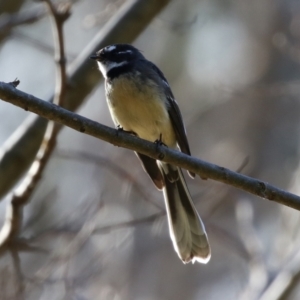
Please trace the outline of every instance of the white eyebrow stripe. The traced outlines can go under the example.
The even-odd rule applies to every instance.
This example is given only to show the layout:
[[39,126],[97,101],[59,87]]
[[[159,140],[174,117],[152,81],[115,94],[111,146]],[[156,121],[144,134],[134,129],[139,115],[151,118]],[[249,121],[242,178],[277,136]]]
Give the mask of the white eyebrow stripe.
[[112,45],[113,46],[109,46],[104,49],[109,52],[115,50],[116,48],[116,46]]
[[132,53],[132,50],[125,50],[127,51],[122,51],[118,52],[118,54],[125,53]]

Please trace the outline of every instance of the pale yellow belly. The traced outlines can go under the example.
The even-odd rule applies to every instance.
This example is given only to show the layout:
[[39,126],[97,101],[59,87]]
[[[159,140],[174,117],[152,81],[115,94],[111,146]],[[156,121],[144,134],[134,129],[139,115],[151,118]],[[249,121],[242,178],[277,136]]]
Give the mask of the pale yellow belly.
[[162,142],[169,147],[176,148],[176,140],[174,132],[168,112],[164,104],[164,93],[159,92],[156,86],[150,82],[150,86],[146,85],[140,86],[138,87],[130,81],[125,81],[122,77],[114,80],[113,87],[107,86],[106,88],[108,105],[115,124],[121,126],[124,130],[135,132],[139,137],[153,142],[162,137]]

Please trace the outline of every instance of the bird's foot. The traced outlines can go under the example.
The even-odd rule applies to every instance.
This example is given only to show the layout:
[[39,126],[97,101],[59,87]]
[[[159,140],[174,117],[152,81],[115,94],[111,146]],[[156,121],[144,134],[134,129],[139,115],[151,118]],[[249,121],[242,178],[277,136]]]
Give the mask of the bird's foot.
[[117,137],[120,131],[121,133],[121,131],[129,134],[137,136],[136,135],[136,133],[132,131],[130,131],[124,130],[122,126],[121,125],[117,125]]
[[159,138],[153,142],[158,146],[156,147],[163,146],[167,147],[167,145],[163,143],[162,138],[162,134],[160,134]]

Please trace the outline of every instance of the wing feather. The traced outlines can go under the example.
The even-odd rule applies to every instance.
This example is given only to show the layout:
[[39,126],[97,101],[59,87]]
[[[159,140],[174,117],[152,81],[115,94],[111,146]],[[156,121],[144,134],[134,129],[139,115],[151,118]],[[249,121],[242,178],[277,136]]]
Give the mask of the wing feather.
[[[187,139],[185,127],[184,125],[182,116],[178,105],[175,99],[167,80],[161,70],[155,65],[152,62],[148,61],[147,62],[150,66],[160,78],[160,80],[162,80],[164,84],[164,91],[166,95],[169,115],[174,129],[177,142],[177,143],[179,147],[182,152],[188,155],[191,155],[189,144]],[[189,174],[192,178],[196,177],[194,173],[188,171]]]

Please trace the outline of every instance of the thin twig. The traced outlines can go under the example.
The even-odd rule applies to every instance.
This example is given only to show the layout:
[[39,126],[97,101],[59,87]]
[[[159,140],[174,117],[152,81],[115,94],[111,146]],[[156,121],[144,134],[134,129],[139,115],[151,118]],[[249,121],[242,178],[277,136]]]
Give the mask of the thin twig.
[[[31,36],[27,33],[25,33],[21,31],[16,30],[12,32],[11,36],[16,39],[18,39],[22,41],[22,43],[26,43],[30,46],[34,47],[37,50],[44,54],[48,54],[52,56],[53,56],[54,49],[52,45],[49,45],[37,38],[35,38]],[[78,56],[73,52],[68,51],[68,53],[66,53],[67,61],[72,62]]]
[[9,84],[0,82],[0,98],[5,101],[35,113],[43,117],[54,121],[79,131],[111,143],[114,145],[130,149],[139,152],[155,159],[161,160],[191,171],[197,174],[201,177],[211,179],[225,183],[263,198],[300,210],[300,197],[288,192],[273,186],[268,183],[235,172],[220,166],[215,165],[166,147],[158,147],[153,143],[146,141],[134,136],[116,130],[69,111],[63,108],[25,93],[14,88]]
[[278,270],[278,272],[274,275],[272,280],[270,281],[265,290],[260,297],[259,300],[272,300],[287,299],[288,294],[295,286],[299,282],[300,270],[300,252],[297,248],[296,251],[282,264],[282,268]]
[[[227,186],[227,189],[224,190],[224,186],[222,190],[221,189],[220,187],[212,189],[214,190],[214,195],[213,197],[209,197],[215,199],[215,202],[209,208],[206,212],[206,216],[209,217],[216,213],[217,210],[222,206],[225,199],[227,199],[226,194],[227,193],[228,193],[230,186]],[[246,157],[242,162],[241,164],[236,170],[237,173],[241,173],[242,171],[247,165],[249,161],[249,157]],[[198,193],[195,197],[195,195],[193,195],[193,199],[202,198],[203,200],[203,195],[202,195]],[[230,196],[230,200],[232,197],[233,196]],[[205,194],[206,198],[208,197]],[[195,201],[196,202],[198,200],[195,200]],[[226,202],[227,204],[229,203],[227,202]]]
[[18,13],[1,15],[0,20],[0,34],[6,33],[17,26],[23,25],[26,24],[32,24],[38,21],[45,16],[46,13],[44,9],[31,9],[31,11],[29,12]]
[[[4,224],[0,232],[0,248],[5,247],[8,242],[18,234],[22,223],[23,207],[28,203],[29,199],[37,184],[56,144],[56,138],[58,131],[58,126],[53,122],[49,122],[47,126],[46,132],[35,160],[33,163],[26,176],[18,188],[8,196],[8,202],[6,210],[6,215]],[[59,10],[52,4],[51,0],[44,0],[47,4],[51,13],[53,25],[54,39],[56,44],[55,49],[56,49],[55,54],[57,62],[57,75],[56,90],[54,100],[55,105],[62,105],[66,91],[66,66],[63,33],[63,24],[70,14],[70,6],[65,6]],[[14,88],[19,84],[18,79],[9,84]]]
[[59,150],[57,155],[65,159],[73,159],[81,162],[86,161],[96,164],[95,163],[101,166],[101,168],[107,168],[119,175],[122,179],[126,178],[126,180],[130,181],[134,187],[136,191],[140,194],[145,201],[150,203],[161,211],[164,211],[164,208],[153,200],[145,191],[145,189],[139,185],[136,179],[133,175],[128,172],[123,168],[116,164],[112,161],[106,158],[88,153],[80,152],[74,152]]
[[160,213],[156,213],[149,216],[138,219],[130,220],[132,221],[127,221],[116,224],[104,226],[100,228],[96,228],[93,232],[93,234],[101,234],[109,232],[113,230],[120,229],[128,227],[135,226],[142,224],[153,223],[153,222],[161,217],[165,216],[166,213],[164,212],[158,212]]
[[249,283],[239,297],[239,299],[244,300],[248,300],[257,299],[258,295],[262,292],[264,288],[267,283],[269,275],[267,267],[264,259],[262,242],[259,238],[254,226],[254,211],[251,203],[247,200],[243,200],[236,203],[236,209],[237,227],[239,231],[240,237],[243,244],[249,255],[249,268],[248,266],[249,274]]

